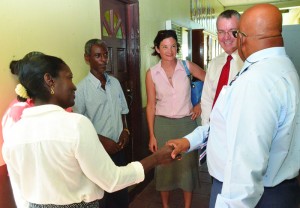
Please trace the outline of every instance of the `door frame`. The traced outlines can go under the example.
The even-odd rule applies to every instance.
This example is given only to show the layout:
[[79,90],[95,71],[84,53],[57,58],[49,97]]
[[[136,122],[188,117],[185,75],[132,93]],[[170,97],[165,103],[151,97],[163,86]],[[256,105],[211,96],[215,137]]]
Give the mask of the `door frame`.
[[[142,144],[141,145],[142,131],[143,131],[141,127],[143,121],[142,114],[143,114],[140,78],[140,43],[139,20],[139,0],[114,0],[124,4],[125,4],[126,14],[126,18],[124,24],[125,33],[126,41],[126,67],[128,70],[127,86],[123,86],[124,93],[127,98],[129,108],[128,123],[129,129],[131,133],[130,135],[131,139],[129,145],[126,152],[128,161],[132,161],[139,160],[145,157],[145,149],[141,148]],[[104,19],[104,12],[106,12],[101,9],[106,7],[102,5],[107,1],[111,0],[100,0],[100,18],[101,30],[103,26],[102,20]],[[102,31],[101,32],[101,37],[102,35]],[[106,43],[109,45],[109,42]]]

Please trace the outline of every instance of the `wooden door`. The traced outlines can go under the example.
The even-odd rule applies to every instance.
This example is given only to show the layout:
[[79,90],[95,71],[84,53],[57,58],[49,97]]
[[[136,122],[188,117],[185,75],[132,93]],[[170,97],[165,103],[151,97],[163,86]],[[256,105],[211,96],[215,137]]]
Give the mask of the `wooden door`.
[[140,84],[140,69],[139,36],[139,19],[138,0],[100,0],[101,25],[102,39],[107,42],[110,56],[109,67],[108,65],[107,72],[116,77],[120,82],[124,92],[129,108],[128,123],[131,134],[131,140],[129,146],[126,150],[128,159],[129,161],[141,159],[144,155],[140,153],[141,149],[139,144],[142,133],[141,127],[142,121],[142,110]]
[[203,29],[196,29],[192,30],[192,62],[196,63],[198,65],[202,68],[204,69],[204,64],[205,60],[204,55],[204,38]]
[[127,45],[126,40],[127,42],[126,25],[126,4],[116,0],[103,0],[101,6],[101,23],[102,39],[108,43],[109,48],[108,48],[110,56],[109,63],[108,62],[107,72],[118,78],[120,82],[124,82],[128,78],[127,59]]

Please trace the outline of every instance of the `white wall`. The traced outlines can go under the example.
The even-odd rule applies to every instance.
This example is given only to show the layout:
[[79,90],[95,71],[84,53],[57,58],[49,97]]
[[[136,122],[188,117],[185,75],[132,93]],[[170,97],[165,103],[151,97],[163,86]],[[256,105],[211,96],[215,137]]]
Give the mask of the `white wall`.
[[300,33],[300,25],[286,25],[284,26],[283,27],[283,35],[285,48],[288,55],[294,64],[298,72],[298,73],[300,77],[300,51],[299,53],[300,47],[299,35]]
[[[143,106],[147,105],[146,104],[145,75],[147,70],[152,66],[157,63],[158,59],[150,54],[154,51],[152,51],[153,41],[158,31],[166,28],[166,21],[171,20],[180,25],[189,28],[200,28],[200,25],[195,23],[190,20],[190,0],[139,0],[140,14],[140,42],[141,64],[141,87],[143,102]],[[215,9],[217,15],[223,11],[223,6],[216,0],[211,0],[210,3]]]
[[[14,59],[20,59],[27,53],[31,51],[39,51],[62,58],[70,67],[74,74],[74,81],[76,82],[81,79],[88,72],[88,67],[85,63],[83,57],[83,48],[86,41],[91,38],[100,37],[100,17],[99,0],[0,0],[0,6],[1,10],[0,17],[0,102],[0,118],[2,118],[4,112],[10,103],[16,96],[14,89],[17,83],[14,76],[10,73],[9,66],[10,61]],[[2,143],[2,130],[0,124],[0,167],[3,163],[1,151]]]

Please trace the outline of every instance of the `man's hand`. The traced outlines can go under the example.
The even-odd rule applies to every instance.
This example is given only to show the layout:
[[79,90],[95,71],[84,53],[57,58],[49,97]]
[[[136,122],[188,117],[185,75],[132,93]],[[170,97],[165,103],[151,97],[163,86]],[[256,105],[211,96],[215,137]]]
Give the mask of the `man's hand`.
[[169,140],[166,144],[173,147],[173,150],[171,154],[171,157],[174,159],[180,155],[180,154],[185,152],[190,148],[190,144],[188,140],[186,138],[182,138],[180,139]]
[[129,141],[129,132],[125,130],[124,129],[121,133],[121,135],[120,135],[118,144],[122,150],[128,143]]
[[121,148],[119,144],[114,141],[108,138],[98,134],[98,137],[107,153],[110,155],[112,155],[116,153],[121,150]]

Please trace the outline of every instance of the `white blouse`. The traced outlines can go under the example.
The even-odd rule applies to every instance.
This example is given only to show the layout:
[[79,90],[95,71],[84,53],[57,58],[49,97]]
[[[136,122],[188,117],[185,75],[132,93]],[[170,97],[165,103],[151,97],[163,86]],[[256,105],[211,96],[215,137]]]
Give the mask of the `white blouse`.
[[144,180],[144,171],[140,162],[133,162],[123,167],[117,167],[106,152],[98,138],[97,134],[92,124],[88,118],[79,114],[66,112],[65,110],[55,105],[43,105],[30,108],[24,110],[22,119],[13,126],[4,139],[3,156],[8,168],[14,194],[20,194],[26,201],[38,204],[55,204],[62,205],[82,202],[90,202],[103,197],[104,191],[113,192]]

